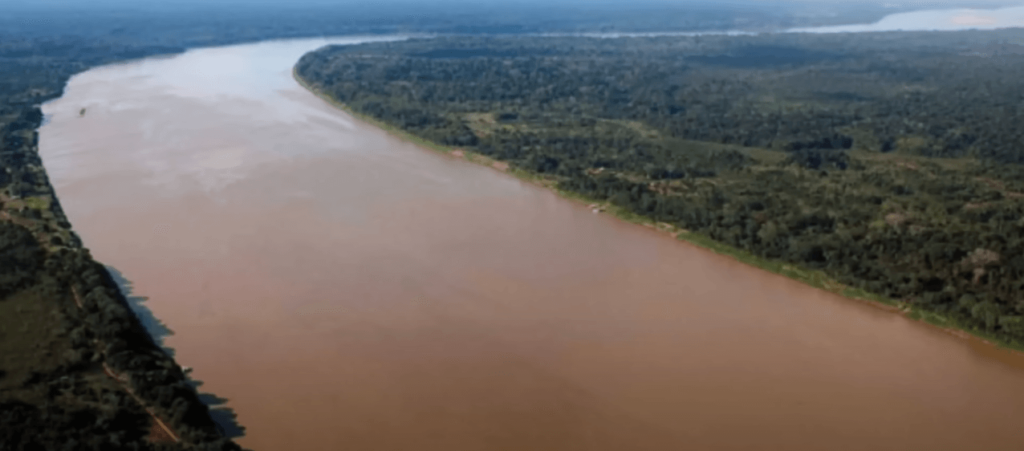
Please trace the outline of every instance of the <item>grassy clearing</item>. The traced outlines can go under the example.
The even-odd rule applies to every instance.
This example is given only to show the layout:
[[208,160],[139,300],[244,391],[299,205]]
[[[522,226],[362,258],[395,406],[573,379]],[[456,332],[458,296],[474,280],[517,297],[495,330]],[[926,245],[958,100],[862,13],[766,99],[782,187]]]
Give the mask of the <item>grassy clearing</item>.
[[848,152],[851,157],[865,161],[879,163],[915,163],[923,167],[931,165],[935,165],[948,170],[969,170],[977,168],[981,162],[972,157],[956,158],[927,157],[910,153],[902,152],[896,152],[884,153],[861,150],[852,150]]
[[[744,263],[850,299],[866,302],[909,318],[951,331],[962,331],[1000,348],[1024,352],[1024,344],[1008,342],[982,330],[966,327],[953,319],[915,307],[913,304],[877,295],[855,287],[847,286],[819,270],[812,270],[788,263],[766,259],[737,248],[715,241],[705,235],[655,221],[605,201],[593,198],[574,192],[558,189],[556,179],[513,167],[505,172],[521,180],[539,185],[554,191],[562,197],[588,205],[597,205],[603,211],[624,221],[657,229],[670,233],[677,239],[734,259]],[[329,97],[307,83],[293,70],[293,76],[299,84],[328,103],[398,138],[444,154],[450,154],[454,149],[431,142],[393,126],[354,111],[346,105]],[[744,149],[751,157],[764,161],[777,161],[785,156],[782,152],[765,149]],[[498,160],[461,148],[465,160],[491,168]],[[706,146],[710,144],[688,141],[687,145]],[[907,155],[892,155],[887,158],[907,158]],[[955,161],[955,165],[964,165],[963,161]]]
[[757,148],[751,148],[743,150],[747,155],[763,164],[769,165],[773,165],[781,163],[786,160],[788,155],[782,151]]
[[30,288],[0,300],[0,373],[0,393],[15,395],[27,401],[35,401],[43,395],[31,390],[22,390],[21,383],[31,371],[48,372],[56,368],[60,362],[64,352],[70,349],[66,340],[60,339],[55,332],[60,326],[56,310],[52,303],[40,296],[36,289]]
[[27,197],[23,199],[24,204],[29,208],[41,211],[49,211],[51,202],[50,196],[33,196],[31,197]]
[[490,135],[493,131],[497,129],[498,125],[492,113],[468,113],[462,116],[468,126],[477,136],[482,138]]

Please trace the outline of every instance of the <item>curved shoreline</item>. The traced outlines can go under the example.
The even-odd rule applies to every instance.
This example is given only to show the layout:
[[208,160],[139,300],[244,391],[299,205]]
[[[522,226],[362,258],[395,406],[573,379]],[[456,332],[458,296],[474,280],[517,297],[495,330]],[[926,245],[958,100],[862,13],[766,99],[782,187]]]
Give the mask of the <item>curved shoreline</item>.
[[495,165],[504,163],[469,150],[452,148],[428,141],[396,127],[355,111],[347,105],[332,98],[302,78],[298,73],[296,64],[292,69],[293,79],[302,87],[328,104],[345,112],[359,120],[380,129],[397,138],[430,150],[494,169],[553,192],[561,197],[592,208],[596,207],[595,212],[606,212],[623,221],[653,229],[671,236],[677,240],[728,257],[745,264],[863,304],[923,323],[962,340],[973,341],[1024,359],[1024,346],[1007,342],[985,332],[960,327],[955,321],[938,314],[920,309],[909,302],[879,296],[838,282],[821,271],[802,268],[796,265],[762,258],[740,249],[713,240],[707,236],[641,216],[610,203],[560,189],[549,180],[535,174],[517,168],[499,169]]
[[[124,420],[119,423],[96,423],[95,429],[123,434],[121,440],[173,444],[183,447],[207,446],[211,449],[240,449],[213,418],[199,391],[161,342],[147,327],[108,268],[93,258],[68,218],[39,148],[40,128],[48,124],[50,118],[42,114],[43,105],[64,98],[72,78],[101,67],[130,64],[152,58],[172,58],[187,49],[167,47],[145,47],[130,58],[114,51],[105,53],[87,49],[75,56],[53,55],[57,79],[32,82],[27,89],[51,90],[29,104],[5,104],[28,119],[18,127],[5,130],[5,136],[33,135],[6,150],[8,170],[35,173],[34,181],[17,187],[8,183],[5,194],[0,194],[0,221],[20,226],[33,235],[50,266],[38,269],[33,284],[9,296],[16,296],[28,290],[39,290],[40,311],[49,311],[56,322],[45,328],[49,340],[69,353],[47,361],[50,351],[38,351],[46,342],[34,342],[36,357],[19,362],[18,371],[28,371],[29,376],[17,387],[4,394],[1,403],[29,400],[31,409],[11,427],[21,427],[32,443],[49,448],[80,433],[65,426],[71,421],[63,414],[31,414],[57,408],[70,412],[85,405],[107,415],[126,414],[147,422],[148,436]],[[50,394],[36,398],[32,392],[45,384],[71,391],[59,399]],[[42,429],[60,430],[55,436],[43,436],[35,433]],[[119,396],[98,398],[102,390]],[[158,393],[173,390],[170,401]],[[86,61],[99,52],[99,61]]]

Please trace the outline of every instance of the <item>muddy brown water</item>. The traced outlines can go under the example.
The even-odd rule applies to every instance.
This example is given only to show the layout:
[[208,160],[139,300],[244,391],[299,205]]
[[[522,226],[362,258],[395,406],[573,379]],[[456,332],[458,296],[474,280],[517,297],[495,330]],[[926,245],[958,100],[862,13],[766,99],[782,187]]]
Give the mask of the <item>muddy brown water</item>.
[[1024,445],[1024,365],[1019,358],[857,302],[846,300],[682,243],[643,227],[627,224],[491,169],[420,149],[355,120],[303,90],[289,77],[293,62],[325,41],[307,40],[194,50],[179,56],[97,68],[72,78],[65,96],[44,106],[50,121],[41,130],[41,150],[49,175],[74,226],[97,259],[120,270],[156,316],[175,332],[165,340],[206,391],[228,399],[246,433],[239,442],[256,450],[964,450],[1020,450]]

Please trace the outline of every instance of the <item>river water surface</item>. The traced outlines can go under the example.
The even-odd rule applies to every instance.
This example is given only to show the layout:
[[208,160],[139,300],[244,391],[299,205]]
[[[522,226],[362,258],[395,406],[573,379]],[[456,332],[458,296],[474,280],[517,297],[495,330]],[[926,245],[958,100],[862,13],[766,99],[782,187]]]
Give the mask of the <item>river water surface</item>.
[[790,31],[799,32],[828,33],[859,32],[915,31],[989,30],[1007,28],[1024,27],[1024,6],[1014,6],[995,9],[977,9],[965,8],[912,11],[888,15],[878,22],[867,24],[857,24],[796,29]]
[[63,97],[44,106],[50,122],[40,131],[43,160],[71,221],[97,259],[121,271],[156,316],[175,332],[165,342],[207,391],[226,398],[247,431],[239,443],[257,450],[965,450],[1021,450],[1024,412],[1024,369],[1014,357],[857,302],[849,301],[681,243],[647,228],[620,222],[491,169],[423,150],[350,118],[297,86],[289,72],[301,54],[326,43],[311,39],[195,50],[176,56],[97,68],[73,77]]

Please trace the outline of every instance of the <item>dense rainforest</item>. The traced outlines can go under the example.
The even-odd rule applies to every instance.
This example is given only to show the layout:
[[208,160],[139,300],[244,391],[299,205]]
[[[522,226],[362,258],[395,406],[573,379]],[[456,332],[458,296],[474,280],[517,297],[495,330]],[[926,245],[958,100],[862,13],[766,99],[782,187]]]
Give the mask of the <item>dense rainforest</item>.
[[305,55],[296,66],[296,75],[310,87],[367,116],[441,145],[466,149],[509,164],[571,191],[748,252],[759,258],[823,273],[831,280],[907,308],[938,324],[965,329],[1019,347],[1024,341],[1024,119],[1024,30],[958,32],[660,37],[609,39],[506,37],[456,37],[351,46],[329,46]]

